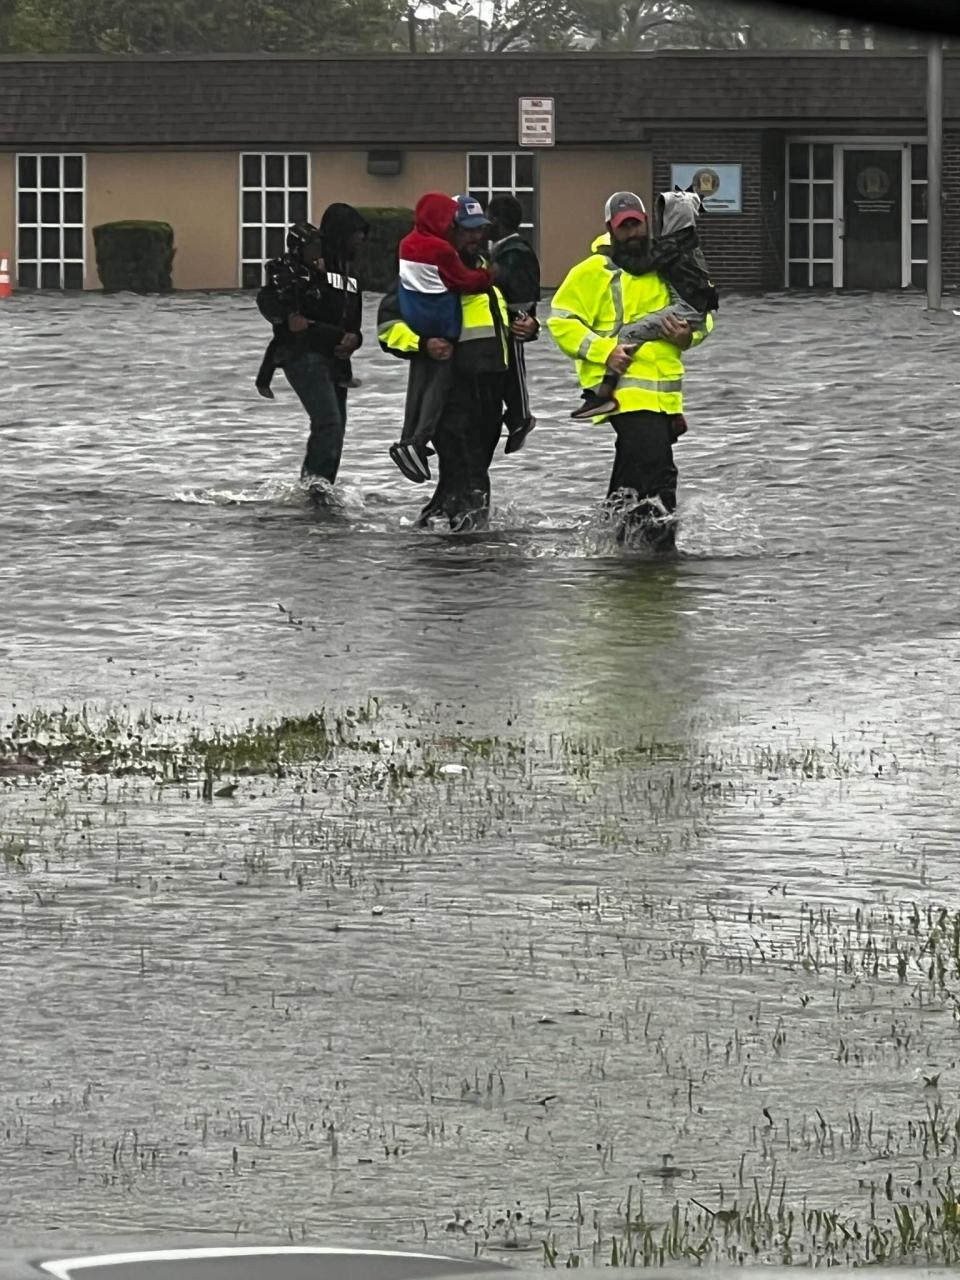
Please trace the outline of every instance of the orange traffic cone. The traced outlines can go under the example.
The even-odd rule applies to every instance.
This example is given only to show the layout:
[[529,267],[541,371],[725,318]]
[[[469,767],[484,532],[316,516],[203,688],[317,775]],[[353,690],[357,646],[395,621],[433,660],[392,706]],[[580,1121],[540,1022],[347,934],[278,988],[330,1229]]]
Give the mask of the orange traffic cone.
[[9,298],[13,291],[11,283],[9,265],[9,260],[7,256],[0,255],[0,299]]

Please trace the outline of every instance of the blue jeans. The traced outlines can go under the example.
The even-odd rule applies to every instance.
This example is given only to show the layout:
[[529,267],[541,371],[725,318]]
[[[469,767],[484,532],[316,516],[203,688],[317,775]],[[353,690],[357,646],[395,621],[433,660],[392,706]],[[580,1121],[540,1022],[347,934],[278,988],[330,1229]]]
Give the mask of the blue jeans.
[[315,352],[307,352],[283,364],[284,374],[303,405],[310,419],[310,432],[300,478],[320,477],[332,483],[336,480],[343,448],[346,420],[346,389],[336,384],[333,359]]

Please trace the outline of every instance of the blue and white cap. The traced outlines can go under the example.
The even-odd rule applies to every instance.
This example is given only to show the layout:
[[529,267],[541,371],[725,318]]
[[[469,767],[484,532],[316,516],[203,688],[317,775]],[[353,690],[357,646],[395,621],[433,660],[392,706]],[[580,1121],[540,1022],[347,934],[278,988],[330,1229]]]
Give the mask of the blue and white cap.
[[468,229],[474,229],[489,226],[490,222],[486,215],[480,202],[470,195],[458,195],[454,197],[457,205],[457,211],[454,217],[455,225]]

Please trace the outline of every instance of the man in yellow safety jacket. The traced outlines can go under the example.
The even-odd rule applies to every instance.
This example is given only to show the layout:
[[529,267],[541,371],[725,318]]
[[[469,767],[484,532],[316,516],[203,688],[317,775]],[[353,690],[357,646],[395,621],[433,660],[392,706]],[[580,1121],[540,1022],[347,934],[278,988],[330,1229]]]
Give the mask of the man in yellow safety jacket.
[[[395,287],[384,296],[378,314],[378,339],[382,350],[409,361],[406,416],[415,416],[425,382],[423,361],[453,361],[453,377],[445,408],[432,439],[438,462],[438,483],[432,498],[422,510],[418,524],[428,526],[438,519],[448,524],[452,531],[468,531],[486,527],[490,504],[489,470],[502,432],[508,372],[508,333],[526,341],[535,335],[538,323],[532,317],[511,321],[499,289],[461,297],[462,327],[456,344],[441,338],[421,338],[402,320]],[[457,196],[458,211],[454,220],[453,243],[468,265],[475,265],[490,223],[476,201]]]
[[574,360],[581,386],[586,392],[602,383],[607,372],[618,374],[615,409],[608,415],[616,435],[616,453],[607,497],[619,518],[618,538],[623,542],[635,529],[653,550],[672,551],[676,538],[677,473],[671,446],[686,427],[683,416],[681,352],[702,342],[713,327],[712,315],[698,330],[668,314],[662,321],[662,338],[636,346],[622,344],[619,337],[621,329],[671,304],[670,290],[651,264],[648,218],[641,198],[632,192],[616,192],[606,203],[604,214],[609,234],[594,242],[590,256],[572,268],[554,296],[548,326],[559,348]]

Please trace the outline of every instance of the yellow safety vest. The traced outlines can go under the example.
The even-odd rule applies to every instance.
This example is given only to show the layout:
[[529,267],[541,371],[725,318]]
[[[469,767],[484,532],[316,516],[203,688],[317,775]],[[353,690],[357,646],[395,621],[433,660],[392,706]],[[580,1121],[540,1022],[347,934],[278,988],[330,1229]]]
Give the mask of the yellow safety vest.
[[[461,296],[462,325],[457,347],[484,338],[496,338],[497,333],[488,293]],[[417,334],[400,318],[383,322],[378,331],[378,339],[382,348],[401,354],[416,354],[420,349],[420,340]],[[497,302],[501,320],[501,343],[503,368],[507,367],[509,356],[507,337],[510,321],[506,303],[500,291],[494,287],[493,292]]]
[[[607,255],[595,251],[610,239],[602,235],[593,245],[594,254],[572,268],[553,298],[548,327],[561,351],[575,360],[580,386],[591,389],[603,381],[607,371],[604,363],[618,344],[620,328],[671,304],[673,300],[667,284],[654,272],[637,277],[621,270]],[[657,340],[640,345],[626,373],[619,380],[615,394],[622,412],[641,410],[673,414],[683,412],[682,387],[684,368],[679,350],[669,342]],[[699,345],[713,328],[713,317],[708,315],[705,327],[693,333],[693,345]]]

